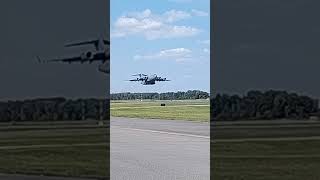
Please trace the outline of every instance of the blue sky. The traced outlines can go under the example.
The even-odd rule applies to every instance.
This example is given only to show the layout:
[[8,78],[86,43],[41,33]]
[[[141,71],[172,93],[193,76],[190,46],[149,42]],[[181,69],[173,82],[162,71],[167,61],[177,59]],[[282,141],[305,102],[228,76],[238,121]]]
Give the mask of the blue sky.
[[[124,92],[157,92],[180,91],[192,90],[196,89],[210,92],[210,86],[210,4],[210,0],[156,0],[158,1],[142,0],[135,1],[129,0],[111,0],[111,20],[110,24],[111,40],[111,73],[110,77],[111,83],[111,93]],[[134,78],[130,75],[139,73],[154,74],[172,80],[168,82],[158,82],[152,86],[146,86],[142,85],[138,82],[129,82],[124,80]]]

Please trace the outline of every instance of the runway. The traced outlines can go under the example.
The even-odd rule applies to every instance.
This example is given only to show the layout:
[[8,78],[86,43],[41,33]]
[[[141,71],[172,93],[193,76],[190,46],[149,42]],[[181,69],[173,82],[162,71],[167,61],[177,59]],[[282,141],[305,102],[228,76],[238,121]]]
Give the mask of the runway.
[[160,131],[177,133],[193,135],[210,136],[210,127],[208,122],[202,122],[200,123],[191,121],[173,120],[166,120],[160,119],[162,120],[154,119],[149,119],[129,118],[115,117],[111,117],[111,124],[112,128],[111,129],[114,127],[129,128],[136,129],[149,130]]
[[209,140],[209,124],[186,121],[164,120],[138,119],[120,118],[111,118],[111,176],[111,180],[121,180],[125,179],[132,180],[194,180],[206,180],[210,179],[209,156],[210,147]]

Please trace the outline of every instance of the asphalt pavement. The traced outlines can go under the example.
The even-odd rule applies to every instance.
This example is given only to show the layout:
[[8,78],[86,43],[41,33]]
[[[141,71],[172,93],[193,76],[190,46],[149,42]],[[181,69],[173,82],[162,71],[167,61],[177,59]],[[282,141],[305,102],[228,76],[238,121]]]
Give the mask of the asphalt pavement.
[[141,119],[119,118],[111,118],[111,180],[210,180],[209,153],[210,149],[209,138],[209,124],[187,121]]

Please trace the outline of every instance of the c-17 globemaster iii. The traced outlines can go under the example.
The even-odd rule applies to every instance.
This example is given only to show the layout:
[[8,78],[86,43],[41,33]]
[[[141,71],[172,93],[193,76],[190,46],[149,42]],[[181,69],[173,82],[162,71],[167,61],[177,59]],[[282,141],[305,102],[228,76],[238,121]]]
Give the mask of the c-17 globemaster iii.
[[141,74],[136,74],[132,76],[139,76],[138,78],[129,80],[130,81],[141,81],[141,84],[146,85],[154,85],[156,81],[171,81],[166,79],[167,78],[162,78],[158,76],[155,74],[151,75]]
[[95,51],[87,51],[80,54],[80,56],[66,58],[56,59],[47,60],[43,61],[38,57],[37,57],[39,62],[65,62],[70,64],[74,62],[78,62],[82,63],[86,62],[91,63],[95,61],[98,61],[103,62],[99,65],[98,70],[101,72],[106,73],[110,73],[110,41],[102,39],[97,39],[99,40],[93,40],[76,43],[68,44],[64,46],[66,47],[70,47],[86,45],[94,45],[95,49]]

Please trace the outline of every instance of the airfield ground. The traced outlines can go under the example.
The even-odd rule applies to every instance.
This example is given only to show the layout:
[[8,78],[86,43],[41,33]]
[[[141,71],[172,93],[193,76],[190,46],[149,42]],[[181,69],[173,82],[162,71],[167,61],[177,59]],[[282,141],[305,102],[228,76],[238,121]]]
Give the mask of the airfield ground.
[[[302,120],[293,121],[287,120],[273,120],[271,121],[249,121],[217,122],[211,123],[211,175],[213,179],[230,180],[298,180],[302,179],[315,180],[320,180],[320,121]],[[209,117],[209,101],[204,100],[200,101],[111,101],[111,116],[136,118],[190,120],[195,121],[208,121]],[[134,127],[137,128],[148,128],[144,123],[143,127]],[[166,103],[165,107],[160,106],[161,103]],[[172,127],[171,129],[179,130],[179,128]]]
[[[141,101],[137,100],[133,100],[131,101],[111,101],[111,116],[118,117],[140,118],[149,119],[162,119],[181,120],[204,121],[209,121],[210,113],[210,109],[209,100],[172,100],[174,101],[166,100],[145,100]],[[165,106],[159,106],[164,102]]]
[[107,179],[107,171],[109,162],[108,158],[108,142],[107,125],[99,126],[97,121],[69,122],[32,122],[9,124],[4,123],[0,124],[0,173],[7,174],[29,174],[40,175],[59,176],[76,177],[103,178]]
[[296,121],[277,120],[273,121],[221,122],[212,123],[211,154],[211,167],[213,179],[238,180],[299,180],[301,179],[316,180],[320,179],[320,122],[314,121]]

